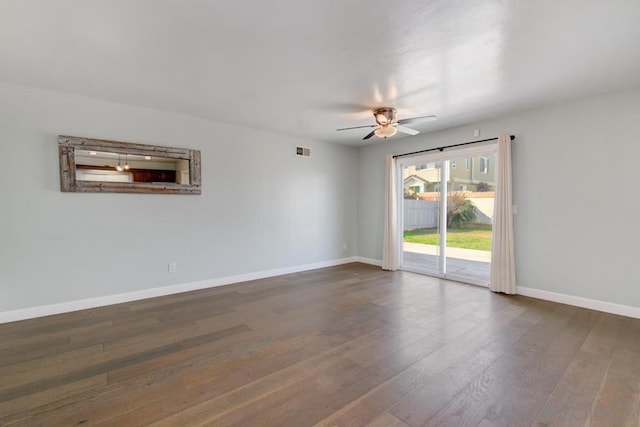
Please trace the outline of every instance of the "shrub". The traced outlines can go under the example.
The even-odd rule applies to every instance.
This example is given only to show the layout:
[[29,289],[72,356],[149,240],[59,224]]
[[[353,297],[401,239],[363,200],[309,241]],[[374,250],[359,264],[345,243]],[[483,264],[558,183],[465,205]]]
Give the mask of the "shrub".
[[412,189],[409,188],[405,188],[404,191],[404,199],[417,200],[419,199],[416,192]]
[[485,192],[489,191],[489,184],[486,182],[479,182],[477,185],[477,191],[480,192]]
[[471,201],[467,199],[463,192],[449,192],[447,202],[447,228],[462,228],[466,224],[476,220],[475,207]]

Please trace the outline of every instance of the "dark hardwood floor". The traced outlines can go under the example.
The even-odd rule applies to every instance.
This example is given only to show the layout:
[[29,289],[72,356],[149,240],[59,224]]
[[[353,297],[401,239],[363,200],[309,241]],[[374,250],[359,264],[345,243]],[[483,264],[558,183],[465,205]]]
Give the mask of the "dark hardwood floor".
[[187,426],[197,425],[278,426],[396,426],[449,425],[492,426],[569,425],[638,426],[640,405],[640,321],[529,298],[497,295],[485,289],[403,272],[390,273],[361,263],[341,266],[165,297],[0,325],[0,425],[103,425],[126,426],[146,425]]

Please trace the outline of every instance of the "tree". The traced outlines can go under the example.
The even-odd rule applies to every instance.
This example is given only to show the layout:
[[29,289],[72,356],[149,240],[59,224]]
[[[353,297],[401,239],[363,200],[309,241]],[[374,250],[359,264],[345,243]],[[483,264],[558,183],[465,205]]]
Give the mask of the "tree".
[[475,220],[476,219],[475,208],[474,204],[469,200],[468,200],[463,192],[449,192],[447,198],[447,228],[459,228],[464,227],[464,225]]
[[404,187],[404,199],[416,200],[420,199],[419,198],[417,194],[413,189]]

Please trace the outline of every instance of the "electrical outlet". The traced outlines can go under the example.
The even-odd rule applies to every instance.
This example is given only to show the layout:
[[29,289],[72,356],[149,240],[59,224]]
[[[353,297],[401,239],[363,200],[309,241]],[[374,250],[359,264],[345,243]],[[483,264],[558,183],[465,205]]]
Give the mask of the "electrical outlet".
[[342,247],[343,251],[346,250],[347,250],[348,246],[347,242],[343,242]]
[[168,271],[169,273],[173,273],[177,272],[177,264],[176,262],[172,262],[168,264]]
[[480,131],[479,129],[475,129],[474,132],[473,136],[475,137],[479,137],[480,135]]

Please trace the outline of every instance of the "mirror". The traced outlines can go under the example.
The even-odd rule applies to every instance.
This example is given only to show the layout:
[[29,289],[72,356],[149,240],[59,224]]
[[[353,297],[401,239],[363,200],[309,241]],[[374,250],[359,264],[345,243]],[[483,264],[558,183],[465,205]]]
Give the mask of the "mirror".
[[76,181],[93,181],[138,183],[142,182],[149,183],[163,183],[167,182],[188,185],[190,184],[189,161],[185,159],[178,159],[156,156],[149,156],[121,153],[83,150],[75,149]]
[[123,192],[177,194],[200,194],[200,151],[195,150],[111,141],[65,136],[59,136],[59,152],[61,187],[62,192]]

